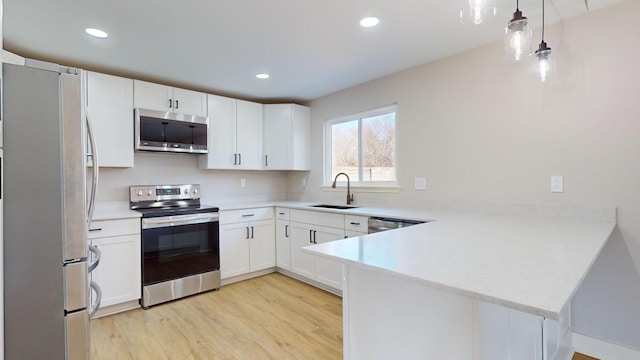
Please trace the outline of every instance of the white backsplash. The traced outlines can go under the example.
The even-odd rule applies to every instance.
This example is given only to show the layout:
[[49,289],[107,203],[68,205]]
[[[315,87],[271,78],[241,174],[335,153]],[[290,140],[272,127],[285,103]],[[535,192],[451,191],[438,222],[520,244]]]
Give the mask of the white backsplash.
[[[129,185],[183,184],[201,184],[201,202],[211,205],[234,202],[254,202],[278,200],[286,199],[287,183],[287,172],[265,171],[209,170],[198,169],[198,156],[182,154],[146,153],[135,153],[135,168],[120,169],[116,168],[100,168],[100,179],[97,196],[97,201],[129,201]],[[241,178],[246,180],[246,187],[240,187]]]

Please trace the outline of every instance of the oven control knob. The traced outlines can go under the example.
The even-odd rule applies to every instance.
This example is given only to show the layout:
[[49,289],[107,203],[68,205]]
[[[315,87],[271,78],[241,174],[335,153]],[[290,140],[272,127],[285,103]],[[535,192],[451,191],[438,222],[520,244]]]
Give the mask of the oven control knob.
[[147,190],[147,195],[151,196],[152,194],[153,196],[153,190]]
[[138,196],[142,196],[143,195],[143,191],[142,190],[138,190],[137,193]]
[[183,195],[188,195],[188,189],[184,189],[183,193],[185,194]]
[[199,192],[197,188],[194,188],[193,191],[194,194],[198,194],[198,192]]

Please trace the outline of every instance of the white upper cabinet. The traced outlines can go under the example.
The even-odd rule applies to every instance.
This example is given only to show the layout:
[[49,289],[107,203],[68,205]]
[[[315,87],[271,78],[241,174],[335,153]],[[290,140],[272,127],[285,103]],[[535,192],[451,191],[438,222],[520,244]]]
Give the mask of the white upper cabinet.
[[264,169],[271,170],[310,170],[310,110],[308,107],[294,104],[270,104],[264,106],[264,156],[263,163]]
[[262,104],[214,95],[208,95],[209,139],[209,153],[200,157],[200,167],[206,169],[234,169],[257,170],[262,169],[261,159],[262,153]]
[[133,100],[133,80],[94,72],[87,72],[87,107],[94,132],[98,157],[98,166],[103,167],[134,167]]
[[134,104],[136,108],[141,108],[200,116],[207,116],[207,95],[204,93],[153,83],[138,80],[134,80]]

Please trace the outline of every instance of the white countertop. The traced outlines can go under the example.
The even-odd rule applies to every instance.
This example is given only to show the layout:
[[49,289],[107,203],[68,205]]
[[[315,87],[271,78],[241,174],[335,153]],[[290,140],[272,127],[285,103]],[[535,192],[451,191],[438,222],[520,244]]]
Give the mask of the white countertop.
[[421,213],[426,218],[436,221],[401,229],[305,247],[304,251],[351,265],[385,273],[469,297],[557,320],[561,311],[570,300],[607,241],[615,226],[615,222],[607,221],[564,220],[545,217],[533,217],[438,211]]

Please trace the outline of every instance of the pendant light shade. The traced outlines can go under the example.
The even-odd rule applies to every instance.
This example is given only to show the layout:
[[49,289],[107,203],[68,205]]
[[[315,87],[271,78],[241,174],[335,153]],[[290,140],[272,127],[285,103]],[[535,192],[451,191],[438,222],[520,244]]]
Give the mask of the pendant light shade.
[[539,45],[538,50],[536,50],[535,55],[537,62],[538,71],[540,78],[542,82],[546,82],[550,77],[555,70],[553,55],[551,49],[544,40],[545,28],[545,0],[542,0],[542,39]]
[[504,45],[505,53],[505,58],[509,60],[509,61],[518,62],[531,54],[531,43],[532,33],[531,29],[528,25],[528,21],[526,17],[524,17],[519,9],[519,5],[517,1],[517,7],[512,18],[505,29],[505,41]]
[[463,0],[462,7],[460,11],[460,18],[462,23],[473,25],[477,25],[487,21],[494,17],[497,13],[496,0]]
[[540,78],[542,82],[546,82],[550,77],[555,69],[553,55],[551,51],[551,48],[547,46],[547,43],[543,40],[540,44],[538,49],[535,53],[537,59],[538,71]]

